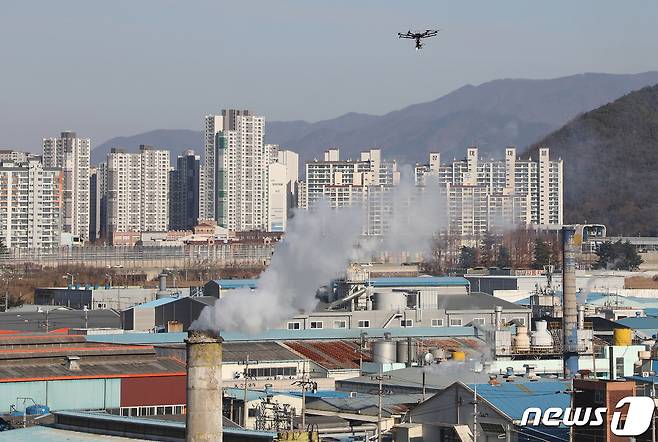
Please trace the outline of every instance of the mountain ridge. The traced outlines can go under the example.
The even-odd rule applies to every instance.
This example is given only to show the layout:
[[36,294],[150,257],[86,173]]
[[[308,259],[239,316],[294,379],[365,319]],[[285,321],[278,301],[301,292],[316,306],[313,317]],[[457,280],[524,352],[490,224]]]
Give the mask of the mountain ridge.
[[526,154],[535,153],[539,145],[549,145],[553,157],[560,156],[564,161],[565,223],[593,222],[606,224],[610,235],[634,236],[639,235],[658,236],[658,154],[658,83],[627,94],[612,102],[576,117],[529,148]]
[[[409,163],[424,161],[430,151],[438,151],[446,155],[461,156],[468,145],[478,144],[482,152],[499,155],[507,145],[526,147],[580,114],[611,101],[633,90],[658,82],[658,70],[635,74],[612,74],[586,73],[550,79],[496,79],[475,86],[468,84],[434,100],[414,104],[379,115],[351,112],[336,117],[315,122],[300,120],[266,123],[266,141],[299,152],[301,161],[322,157],[322,152],[329,147],[339,146],[342,158],[355,158],[360,150],[375,147],[381,148],[385,156]],[[133,136],[112,138],[92,150],[92,162],[103,161],[111,147],[120,146],[134,151],[140,144],[151,144],[172,150],[172,159],[189,147],[202,154],[202,131],[158,129]]]

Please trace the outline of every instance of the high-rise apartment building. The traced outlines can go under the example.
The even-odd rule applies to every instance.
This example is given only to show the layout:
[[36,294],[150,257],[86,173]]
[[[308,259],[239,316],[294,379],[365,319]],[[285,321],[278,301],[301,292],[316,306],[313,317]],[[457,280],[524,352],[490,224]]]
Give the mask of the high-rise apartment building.
[[434,176],[445,200],[448,217],[448,233],[468,237],[480,237],[488,232],[497,231],[515,225],[561,225],[563,221],[563,167],[561,159],[551,161],[548,148],[539,148],[539,160],[517,158],[515,147],[507,147],[504,160],[480,159],[477,147],[469,147],[465,159],[441,165],[440,153],[430,153],[428,165],[416,165],[415,171],[416,185],[424,186],[428,175]]
[[59,246],[61,233],[60,216],[60,208],[62,193],[62,171],[58,168],[44,167],[40,161],[31,159],[25,162],[0,161],[0,238],[7,248],[53,248]]
[[127,153],[119,149],[112,149],[107,159],[107,206],[108,232],[155,231],[168,231],[169,215],[169,176],[170,168],[169,151],[156,149],[150,146],[141,145],[139,153]]
[[62,231],[83,239],[88,238],[90,227],[90,192],[89,188],[90,182],[89,178],[90,172],[90,138],[78,138],[75,132],[62,132],[60,138],[43,138],[43,163],[45,168],[61,168],[63,176],[62,217],[61,215]]
[[264,143],[264,117],[251,115],[238,114],[228,121],[227,127],[235,127],[217,134],[217,144],[216,157],[217,163],[216,186],[216,218],[218,225],[234,231],[268,230],[268,202],[270,157]]
[[364,234],[379,235],[386,231],[392,207],[390,189],[399,184],[400,176],[396,162],[382,159],[381,150],[377,149],[362,152],[358,161],[348,160],[340,160],[339,149],[330,149],[325,152],[323,161],[306,162],[306,181],[298,186],[303,195],[299,194],[300,207],[307,208],[312,207],[320,201],[325,200],[333,207],[349,207],[357,205],[361,205],[367,208],[368,221],[364,229]]
[[218,136],[225,131],[232,130],[236,130],[236,122],[238,117],[251,115],[249,110],[244,110],[226,109],[221,111],[221,115],[208,115],[205,117],[204,132],[204,150],[203,163],[201,169],[199,208],[199,219],[214,219],[218,220],[217,205],[219,183],[222,179],[219,172],[221,160],[217,156],[220,147],[218,143]]
[[199,156],[195,154],[193,150],[187,150],[182,156],[178,156],[176,169],[171,171],[170,176],[170,223],[169,228],[172,230],[190,230],[196,225],[199,218],[199,186],[200,160]]

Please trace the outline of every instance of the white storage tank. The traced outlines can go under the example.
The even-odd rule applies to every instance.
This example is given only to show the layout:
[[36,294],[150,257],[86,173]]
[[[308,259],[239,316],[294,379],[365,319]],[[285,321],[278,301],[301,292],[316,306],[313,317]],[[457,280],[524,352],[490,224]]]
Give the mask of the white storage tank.
[[406,308],[407,303],[405,294],[402,292],[387,291],[385,292],[374,292],[374,303],[373,308],[374,310],[389,311],[397,311]]
[[417,345],[415,341],[411,341],[411,362],[408,357],[409,349],[409,345],[407,340],[398,340],[397,343],[397,362],[402,363],[417,362]]
[[384,339],[375,341],[373,347],[373,361],[376,363],[388,364],[389,363],[395,363],[397,358],[396,347],[396,342],[390,339],[390,335],[387,334]]
[[532,333],[531,344],[533,347],[542,348],[553,348],[553,341],[552,336],[547,329],[547,321],[535,321],[535,331]]

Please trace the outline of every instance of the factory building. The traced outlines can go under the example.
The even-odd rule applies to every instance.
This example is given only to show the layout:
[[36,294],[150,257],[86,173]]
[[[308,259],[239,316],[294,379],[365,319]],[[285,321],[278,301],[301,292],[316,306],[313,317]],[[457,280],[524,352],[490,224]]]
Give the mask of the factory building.
[[185,365],[172,358],[157,356],[152,346],[126,346],[85,342],[84,336],[66,335],[12,335],[0,337],[0,399],[0,412],[9,412],[12,406],[19,410],[24,406],[22,398],[29,398],[28,402],[46,406],[53,411],[63,410],[110,409],[124,415],[145,415],[185,412]]
[[35,303],[41,305],[48,305],[61,306],[79,310],[86,308],[90,310],[103,309],[111,309],[122,310],[155,299],[158,289],[154,288],[146,288],[130,286],[126,287],[112,286],[112,287],[85,285],[80,286],[62,287],[43,287],[35,288]]
[[[560,380],[543,379],[538,381],[519,379],[509,382],[505,379],[492,379],[491,383],[467,384],[456,382],[410,411],[409,422],[413,423],[395,429],[397,442],[409,442],[416,440],[432,441],[437,440],[505,440],[509,441],[532,440],[568,440],[568,430],[565,426],[552,427],[544,426],[536,427],[519,425],[524,412],[528,407],[536,407],[543,410],[553,407],[564,408],[569,407],[570,397],[566,392],[570,387],[568,383]],[[477,401],[477,435],[474,434],[474,400]],[[455,404],[448,408],[445,404]]]
[[[211,297],[167,296],[158,299],[154,299],[146,303],[138,304],[126,309],[121,312],[122,323],[125,330],[142,331],[181,331],[188,330],[190,326],[199,316],[201,312],[205,307],[214,305],[215,298]],[[181,329],[174,329],[171,328],[173,324]]]

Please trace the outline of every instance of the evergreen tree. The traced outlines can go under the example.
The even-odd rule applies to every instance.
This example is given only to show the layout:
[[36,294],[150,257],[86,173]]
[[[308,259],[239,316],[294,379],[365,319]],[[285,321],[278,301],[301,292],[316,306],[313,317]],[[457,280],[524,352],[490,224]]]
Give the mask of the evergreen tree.
[[552,252],[550,245],[544,241],[540,239],[536,239],[534,246],[534,259],[532,264],[532,268],[537,269],[543,269],[545,265],[549,265],[550,263]]
[[627,241],[623,243],[619,239],[616,243],[608,242],[602,243],[597,250],[598,261],[595,265],[596,268],[615,270],[638,270],[643,261],[634,246]]
[[507,268],[511,267],[511,256],[507,247],[503,246],[502,245],[499,249],[496,264],[499,268]]
[[470,247],[462,246],[460,253],[459,263],[461,267],[466,269],[474,267],[477,263],[477,249],[474,247]]

